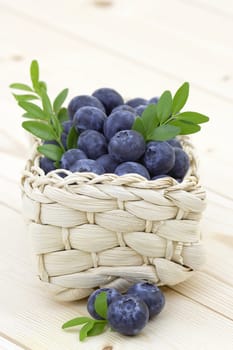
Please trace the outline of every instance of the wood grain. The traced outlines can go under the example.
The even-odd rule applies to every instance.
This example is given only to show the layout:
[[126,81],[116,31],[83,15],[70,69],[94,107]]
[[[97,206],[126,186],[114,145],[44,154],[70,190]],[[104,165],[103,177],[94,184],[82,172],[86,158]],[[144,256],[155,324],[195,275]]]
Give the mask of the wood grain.
[[[0,70],[1,80],[0,101],[4,114],[0,129],[0,194],[1,241],[0,250],[0,269],[1,277],[0,300],[0,349],[15,349],[19,348],[35,350],[94,349],[104,350],[132,349],[187,349],[216,350],[223,347],[231,350],[233,342],[233,284],[232,279],[233,267],[232,260],[233,238],[233,192],[232,173],[233,159],[228,155],[233,147],[232,128],[232,90],[233,86],[232,71],[233,46],[230,34],[233,29],[232,18],[233,10],[231,1],[185,0],[148,0],[146,6],[139,0],[114,0],[111,6],[97,7],[92,0],[78,1],[71,0],[58,4],[55,0],[35,2],[20,0],[16,2],[0,0],[0,39],[2,47],[0,54]],[[49,82],[49,92],[53,96],[66,85],[70,87],[70,97],[79,93],[90,93],[99,86],[114,86],[126,97],[141,95],[148,98],[168,88],[175,90],[184,79],[191,82],[189,109],[194,106],[211,117],[209,125],[203,127],[202,132],[193,136],[201,162],[201,178],[208,190],[208,206],[202,221],[202,231],[207,253],[207,260],[204,268],[191,279],[170,289],[164,287],[167,303],[163,313],[146,327],[140,336],[132,339],[110,332],[79,344],[76,331],[61,331],[61,324],[70,318],[87,314],[85,302],[61,304],[52,300],[35,277],[35,267],[29,239],[21,214],[21,205],[19,183],[20,174],[29,153],[29,141],[21,126],[20,111],[10,94],[8,85],[16,80],[24,82],[28,79],[29,62],[36,57],[40,62],[43,78]]]

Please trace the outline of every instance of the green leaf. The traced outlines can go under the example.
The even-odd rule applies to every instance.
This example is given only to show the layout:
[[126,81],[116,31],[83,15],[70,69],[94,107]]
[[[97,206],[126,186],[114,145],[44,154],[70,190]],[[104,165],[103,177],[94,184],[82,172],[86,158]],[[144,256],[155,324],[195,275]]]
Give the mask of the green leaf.
[[74,126],[72,126],[68,134],[67,139],[66,146],[67,144],[67,149],[77,148],[77,146],[78,136],[79,136]]
[[61,108],[59,112],[58,113],[58,118],[60,122],[61,123],[65,121],[69,120],[69,118],[67,108]]
[[106,319],[107,317],[107,311],[108,307],[107,302],[107,294],[106,292],[102,292],[98,294],[95,300],[95,301],[94,305],[96,313],[102,317],[102,318]]
[[52,110],[52,106],[50,100],[46,91],[42,89],[41,92],[41,96],[43,108],[45,113],[50,116],[53,112]]
[[142,121],[147,134],[150,134],[159,123],[159,121],[157,117],[157,106],[153,104],[150,104],[144,111],[142,114],[141,119]]
[[62,106],[62,105],[67,97],[68,93],[68,89],[65,89],[61,91],[58,95],[54,101],[53,105],[53,109],[56,114],[57,114]]
[[157,114],[160,124],[163,124],[170,116],[172,112],[172,96],[170,91],[165,91],[160,98],[156,106],[157,108]]
[[38,149],[38,153],[39,152],[48,158],[55,161],[60,161],[61,158],[63,154],[63,150],[59,146],[51,144],[44,144],[46,145],[38,146],[37,151]]
[[53,126],[53,128],[54,128],[59,139],[60,139],[62,133],[62,129],[63,130],[59,120],[58,119],[56,115],[52,114],[51,115],[51,122]]
[[161,141],[165,141],[170,139],[176,136],[180,133],[180,128],[172,125],[166,124],[167,125],[162,125],[154,129],[155,130],[149,135],[148,140]]
[[10,88],[20,90],[33,92],[33,91],[30,86],[26,85],[27,84],[18,83],[14,83],[10,85]]
[[34,59],[31,63],[30,70],[30,74],[33,87],[35,90],[36,91],[37,91],[39,80],[39,66],[37,61],[35,60]]
[[146,130],[145,128],[142,120],[141,117],[136,117],[136,118],[132,127],[132,130],[134,130],[140,133],[144,138],[145,140],[146,138]]
[[20,102],[19,101],[19,106],[24,109],[27,113],[31,115],[32,118],[44,120],[48,119],[48,118],[42,109],[38,106],[32,103],[24,101]]
[[103,333],[105,328],[107,324],[107,321],[102,322],[96,321],[95,322],[92,328],[87,332],[87,336],[89,337],[90,336],[95,336]]
[[26,121],[22,123],[22,127],[37,137],[42,139],[43,140],[56,140],[56,135],[54,132],[54,131],[51,126],[42,122],[36,121]]
[[179,120],[183,120],[191,122],[195,124],[199,124],[204,123],[209,121],[209,117],[206,116],[202,114],[196,112],[192,112],[188,111],[189,112],[184,112],[177,115],[176,116],[177,119]]
[[187,82],[185,82],[177,91],[173,99],[172,106],[172,112],[173,114],[177,114],[184,106],[188,98],[189,94],[189,83]]
[[82,341],[88,336],[88,332],[93,328],[95,321],[93,320],[91,320],[82,327],[79,334],[79,340]]
[[180,129],[180,133],[178,134],[183,135],[192,134],[197,132],[200,131],[201,127],[198,125],[194,123],[188,121],[182,120],[176,120],[174,121],[173,121],[169,124],[172,126],[178,127]]
[[13,95],[18,102],[25,101],[34,100],[39,98],[35,95],[27,94],[20,95],[16,94],[13,94]]
[[72,319],[62,325],[62,329],[64,329],[72,327],[79,325],[84,324],[90,321],[92,319],[88,317],[78,317],[73,319]]

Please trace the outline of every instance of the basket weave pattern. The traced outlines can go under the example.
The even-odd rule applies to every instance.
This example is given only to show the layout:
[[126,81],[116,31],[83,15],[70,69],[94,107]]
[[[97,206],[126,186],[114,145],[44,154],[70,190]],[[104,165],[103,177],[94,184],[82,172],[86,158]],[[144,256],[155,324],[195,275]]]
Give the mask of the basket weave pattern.
[[32,155],[28,161],[22,177],[22,191],[23,213],[28,222],[33,248],[38,260],[38,276],[59,300],[77,300],[86,297],[97,287],[115,287],[121,290],[127,289],[132,283],[143,279],[161,285],[173,285],[182,281],[191,276],[193,272],[201,267],[204,257],[200,234],[199,222],[205,206],[205,193],[199,184],[197,169],[196,158],[193,152],[193,147],[188,138],[182,138],[183,147],[190,157],[190,170],[184,181],[180,184],[171,178],[164,178],[154,181],[149,181],[138,175],[117,176],[112,174],[96,175],[89,173],[73,173],[63,170],[68,176],[63,178],[56,174],[62,171],[56,170],[45,176],[39,165],[39,156],[36,150],[38,143],[34,144]]

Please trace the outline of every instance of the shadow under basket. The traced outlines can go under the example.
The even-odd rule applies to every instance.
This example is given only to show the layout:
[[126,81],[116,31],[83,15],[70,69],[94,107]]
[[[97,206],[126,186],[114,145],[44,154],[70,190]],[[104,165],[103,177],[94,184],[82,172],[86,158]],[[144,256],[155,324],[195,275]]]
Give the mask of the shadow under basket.
[[[114,287],[123,292],[131,285],[141,279],[160,285],[174,285],[187,279],[204,264],[204,255],[199,224],[202,212],[206,206],[205,192],[199,183],[196,159],[192,145],[188,137],[182,137],[181,142],[190,159],[190,169],[183,182],[179,183],[170,177],[149,181],[138,175],[129,175],[119,176],[112,174],[96,175],[92,173],[74,173],[64,170],[56,170],[45,175],[39,165],[38,142],[34,144],[32,154],[28,161],[21,180],[22,191],[23,213],[27,221],[34,252],[38,260],[38,274],[40,279],[49,289],[56,298],[63,301],[78,300],[89,296],[96,287]],[[62,177],[61,173],[68,175]]]

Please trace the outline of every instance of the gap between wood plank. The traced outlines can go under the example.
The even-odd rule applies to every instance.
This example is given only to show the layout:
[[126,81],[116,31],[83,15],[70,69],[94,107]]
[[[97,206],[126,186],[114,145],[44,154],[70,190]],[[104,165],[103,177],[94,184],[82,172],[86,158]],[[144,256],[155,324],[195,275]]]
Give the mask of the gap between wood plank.
[[[33,17],[24,12],[1,3],[0,6],[6,11],[15,15],[18,15],[25,19],[37,24],[52,30],[56,33],[64,35],[77,42],[77,39],[94,48],[102,50],[115,57],[116,56],[129,62],[135,63],[140,66],[150,71],[152,70],[170,79],[175,81],[180,80],[180,77],[176,75],[166,71],[164,71],[148,63],[142,62],[136,59],[129,56],[125,53],[113,49],[108,47],[104,44],[97,44],[96,42],[82,36],[69,31],[63,28],[60,28],[41,19],[37,17]],[[223,95],[201,86],[193,81],[192,85],[196,88],[214,97],[220,98],[225,101],[229,103],[233,104],[232,98]]]

